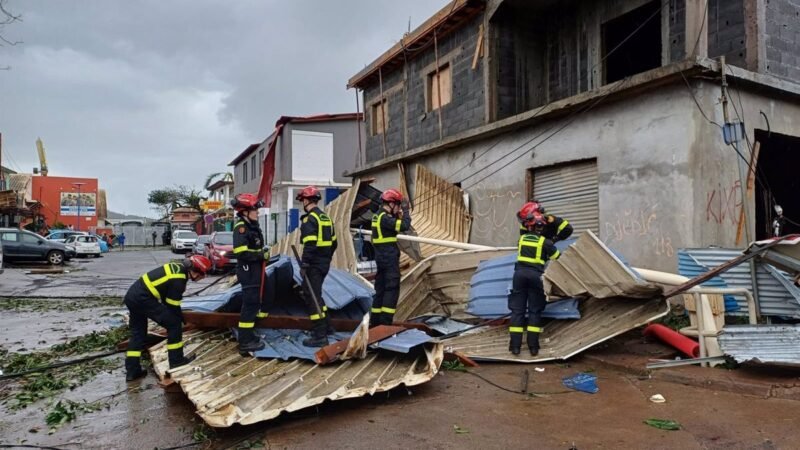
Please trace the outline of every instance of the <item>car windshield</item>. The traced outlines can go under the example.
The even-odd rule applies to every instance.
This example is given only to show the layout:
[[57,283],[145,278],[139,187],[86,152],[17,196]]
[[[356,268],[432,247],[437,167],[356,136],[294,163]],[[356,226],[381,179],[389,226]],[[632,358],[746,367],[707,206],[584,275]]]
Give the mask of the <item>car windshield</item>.
[[210,241],[211,240],[211,236],[209,235],[202,235],[197,238],[197,244],[203,244]]
[[233,245],[232,233],[217,233],[214,238],[214,242],[215,244],[224,245]]
[[181,239],[195,239],[199,236],[194,232],[185,231],[176,233],[176,238]]

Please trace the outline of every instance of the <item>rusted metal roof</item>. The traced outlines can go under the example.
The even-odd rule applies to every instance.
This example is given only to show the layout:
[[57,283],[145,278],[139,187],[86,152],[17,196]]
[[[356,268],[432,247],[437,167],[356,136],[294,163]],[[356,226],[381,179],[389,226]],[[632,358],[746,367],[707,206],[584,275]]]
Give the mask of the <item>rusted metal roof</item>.
[[[416,165],[415,182],[415,190],[413,199],[414,207],[412,214],[412,225],[418,236],[429,238],[460,242],[468,242],[471,224],[472,220],[464,200],[464,191],[443,178],[428,170],[422,165]],[[427,244],[414,245],[423,259],[435,255],[458,252],[462,250]],[[406,271],[417,263],[404,252],[401,256],[401,267]],[[405,172],[401,170],[400,184],[402,193],[408,198],[410,197],[406,188]]]
[[772,364],[800,366],[800,327],[793,325],[728,325],[723,328],[723,332],[718,339],[720,347],[724,354],[731,356],[738,362],[743,363],[748,361]]
[[662,287],[645,281],[622,261],[591,231],[585,230],[577,241],[555,261],[549,264],[543,278],[545,290],[549,297],[591,297],[600,299],[617,297],[638,298],[650,298],[661,295],[663,291]]
[[453,0],[415,29],[402,37],[400,41],[355,75],[348,82],[347,88],[362,87],[378,79],[378,71],[382,69],[384,75],[402,66],[406,60],[412,59],[434,44],[434,35],[440,39],[461,27],[485,9],[486,0]]
[[[211,427],[228,427],[234,424],[246,425],[277,418],[282,412],[291,412],[317,405],[325,401],[360,397],[390,390],[401,385],[412,386],[430,381],[437,373],[443,359],[443,346],[439,344],[426,344],[423,351],[404,355],[388,352],[370,353],[364,360],[350,360],[322,366],[303,360],[283,361],[275,359],[265,360],[239,356],[235,342],[230,341],[228,332],[196,332],[185,333],[184,339],[186,351],[198,355],[193,363],[170,372],[170,376],[180,387],[194,404],[200,417]],[[160,379],[165,380],[168,367],[166,344],[163,342],[149,349],[154,369]]]
[[512,355],[508,349],[509,340],[507,325],[481,329],[477,332],[458,336],[444,341],[446,351],[458,351],[476,360],[521,362],[529,363],[569,358],[596,345],[632,329],[664,316],[670,311],[667,300],[656,298],[647,300],[618,298],[602,299],[592,299],[582,300],[579,305],[581,320],[552,320],[545,325],[540,341],[541,348],[538,356],[533,357],[525,350],[518,356]]

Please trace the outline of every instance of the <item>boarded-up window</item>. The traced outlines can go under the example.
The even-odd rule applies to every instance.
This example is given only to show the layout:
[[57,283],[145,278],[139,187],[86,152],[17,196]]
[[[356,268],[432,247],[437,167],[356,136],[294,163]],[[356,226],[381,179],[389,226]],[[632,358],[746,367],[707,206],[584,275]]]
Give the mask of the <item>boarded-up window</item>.
[[532,191],[530,199],[534,199],[542,203],[548,213],[567,219],[574,228],[575,237],[582,231],[589,230],[599,234],[599,196],[596,160],[589,160],[532,169]]
[[428,75],[427,80],[428,89],[427,90],[428,95],[427,106],[427,111],[432,111],[450,103],[452,98],[452,87],[451,66],[448,64],[441,67],[438,72],[434,71]]
[[385,132],[388,125],[388,99],[383,99],[383,100],[372,105],[371,114],[371,132],[372,136],[381,134]]

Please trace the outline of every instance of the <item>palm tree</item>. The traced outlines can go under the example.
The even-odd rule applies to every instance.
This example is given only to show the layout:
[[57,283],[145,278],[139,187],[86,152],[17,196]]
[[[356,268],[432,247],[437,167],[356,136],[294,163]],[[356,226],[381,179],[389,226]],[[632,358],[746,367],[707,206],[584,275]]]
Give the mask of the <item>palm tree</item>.
[[229,172],[216,172],[218,173],[213,173],[207,176],[204,186],[206,190],[217,181],[228,181],[233,182],[233,174]]

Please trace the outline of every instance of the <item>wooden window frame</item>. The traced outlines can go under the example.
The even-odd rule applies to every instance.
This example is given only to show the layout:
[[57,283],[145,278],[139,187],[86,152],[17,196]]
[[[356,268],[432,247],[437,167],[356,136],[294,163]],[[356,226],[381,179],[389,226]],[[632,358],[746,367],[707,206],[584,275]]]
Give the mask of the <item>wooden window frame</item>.
[[[371,136],[378,136],[387,132],[388,128],[389,118],[388,110],[389,108],[388,97],[376,101],[371,104]],[[382,125],[380,129],[378,125]]]
[[[429,72],[426,76],[426,111],[431,112],[435,111],[451,103],[453,95],[452,66],[449,60],[441,64],[437,70],[435,69]],[[434,89],[434,83],[438,84],[437,89],[442,88],[442,94],[446,93],[446,95],[442,95],[442,104],[437,106],[438,98],[434,99],[434,95],[438,96]],[[442,74],[447,71],[447,78],[443,84],[437,81],[442,79]]]

